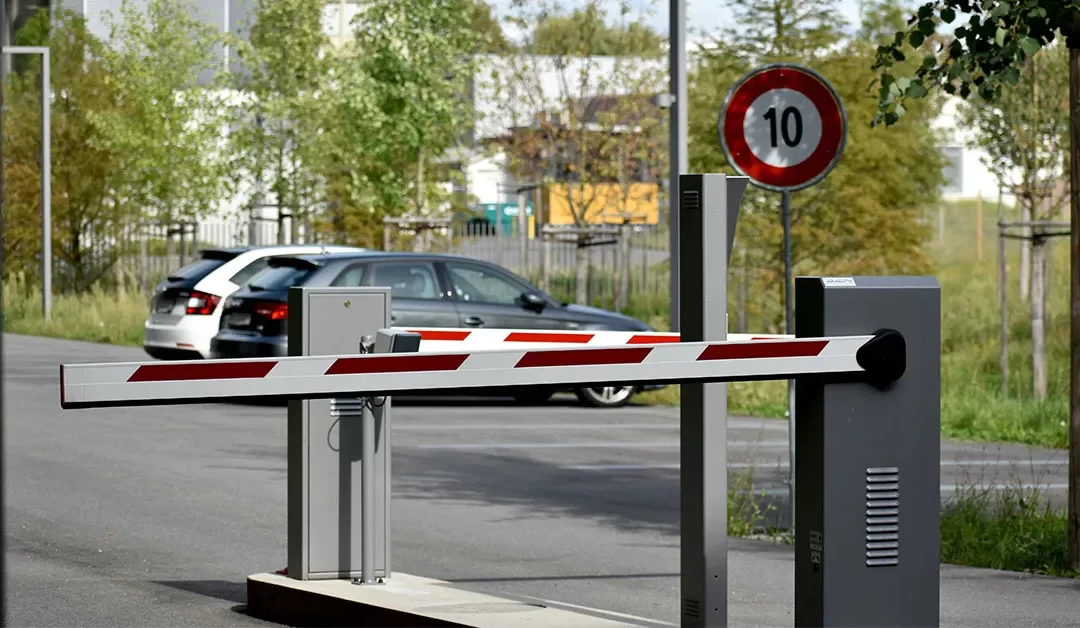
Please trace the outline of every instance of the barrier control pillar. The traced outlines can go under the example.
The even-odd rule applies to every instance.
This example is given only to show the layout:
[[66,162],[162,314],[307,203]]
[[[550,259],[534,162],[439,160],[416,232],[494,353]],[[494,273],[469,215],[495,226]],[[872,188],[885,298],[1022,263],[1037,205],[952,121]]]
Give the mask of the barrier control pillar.
[[[390,575],[390,486],[391,410],[389,397],[328,398],[288,400],[288,576],[298,580],[353,579],[371,584]],[[313,356],[368,352],[368,347],[378,350],[389,350],[389,346],[371,347],[380,329],[390,328],[391,308],[390,288],[382,287],[360,288],[331,288],[295,287],[289,290],[288,348],[290,356]]]
[[934,277],[873,277],[800,277],[796,279],[796,334],[798,338],[877,333],[881,329],[895,330],[899,335],[882,337],[862,348],[867,361],[890,359],[887,375],[899,378],[886,385],[865,374],[796,376],[796,467],[795,626],[930,627],[939,626],[940,408],[940,288]]

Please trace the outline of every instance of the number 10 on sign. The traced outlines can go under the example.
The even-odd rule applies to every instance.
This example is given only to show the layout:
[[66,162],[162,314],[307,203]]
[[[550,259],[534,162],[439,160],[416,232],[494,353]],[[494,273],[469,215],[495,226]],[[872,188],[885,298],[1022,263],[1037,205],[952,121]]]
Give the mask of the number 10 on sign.
[[[809,68],[792,64],[772,64],[753,70],[737,81],[729,91],[722,106],[718,122],[719,140],[729,164],[757,187],[782,193],[783,244],[785,267],[785,307],[786,333],[793,334],[791,238],[791,192],[811,186],[823,179],[840,159],[846,141],[847,121],[841,99],[826,79]],[[789,483],[792,525],[794,521],[795,439],[794,382],[789,380]]]

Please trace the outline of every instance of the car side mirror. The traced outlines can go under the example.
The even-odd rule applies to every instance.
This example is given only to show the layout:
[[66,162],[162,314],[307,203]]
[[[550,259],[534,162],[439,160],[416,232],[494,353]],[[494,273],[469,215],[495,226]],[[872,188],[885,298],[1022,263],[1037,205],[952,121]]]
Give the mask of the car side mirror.
[[529,292],[524,292],[520,298],[525,308],[531,310],[538,312],[542,311],[547,305],[546,300],[541,296],[535,293]]

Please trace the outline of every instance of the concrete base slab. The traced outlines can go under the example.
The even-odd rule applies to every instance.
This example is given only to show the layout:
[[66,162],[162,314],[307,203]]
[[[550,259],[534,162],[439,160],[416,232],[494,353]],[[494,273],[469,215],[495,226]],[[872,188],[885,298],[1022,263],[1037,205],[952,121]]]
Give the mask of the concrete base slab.
[[340,626],[401,628],[410,627],[514,628],[529,626],[568,628],[611,628],[617,626],[657,626],[657,622],[643,618],[528,598],[499,597],[462,589],[448,582],[395,572],[384,584],[361,585],[345,580],[324,580],[300,581],[278,573],[254,574],[247,578],[247,613],[259,619],[301,628]]

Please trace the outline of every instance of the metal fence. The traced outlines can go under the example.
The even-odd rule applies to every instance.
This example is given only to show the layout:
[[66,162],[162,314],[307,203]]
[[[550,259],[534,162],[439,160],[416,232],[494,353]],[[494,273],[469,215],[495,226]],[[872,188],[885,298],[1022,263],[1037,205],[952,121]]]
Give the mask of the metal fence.
[[[531,226],[523,238],[516,223],[497,231],[491,223],[435,220],[388,219],[384,225],[384,250],[416,250],[456,254],[497,264],[523,277],[555,297],[567,301],[638,314],[666,312],[669,289],[668,230],[652,225]],[[280,233],[277,221],[250,222],[240,219],[141,224],[96,229],[83,238],[77,255],[65,255],[63,247],[54,247],[54,285],[58,292],[79,292],[93,285],[137,287],[147,292],[169,273],[198,258],[201,249],[219,247],[303,243],[313,241],[313,230],[299,227],[294,234],[288,223]],[[31,261],[23,272],[28,277],[35,275],[37,266]]]
[[487,261],[499,265],[527,279],[552,295],[565,301],[588,304],[618,311],[632,310],[641,313],[667,309],[669,278],[669,247],[668,230],[651,225],[604,225],[572,226],[544,225],[539,228],[529,227],[524,236],[515,222],[497,230],[490,222],[454,223],[450,221],[393,219],[384,224],[384,249],[443,252]]

